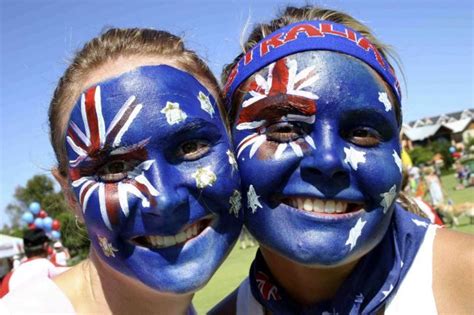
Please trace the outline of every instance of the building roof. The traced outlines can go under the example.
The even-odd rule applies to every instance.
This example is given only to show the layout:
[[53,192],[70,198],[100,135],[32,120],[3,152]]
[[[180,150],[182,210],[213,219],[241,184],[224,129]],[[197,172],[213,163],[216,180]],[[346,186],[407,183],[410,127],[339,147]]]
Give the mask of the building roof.
[[436,116],[422,118],[408,123],[409,127],[419,127],[438,124],[448,123],[453,122],[464,119],[469,118],[474,119],[474,108],[470,109],[466,109],[462,111],[444,114]]
[[412,141],[421,141],[434,135],[441,127],[441,125],[430,125],[428,126],[414,127],[410,129],[405,131],[406,136]]
[[456,133],[464,131],[469,125],[472,119],[473,118],[465,118],[460,120],[447,123],[443,124],[447,127],[451,129],[453,133]]
[[404,134],[412,141],[421,141],[433,136],[442,128],[447,128],[452,133],[456,133],[463,132],[474,118],[474,109],[466,109],[466,110],[453,113],[438,115],[440,116],[428,117],[424,118],[404,124],[402,129]]

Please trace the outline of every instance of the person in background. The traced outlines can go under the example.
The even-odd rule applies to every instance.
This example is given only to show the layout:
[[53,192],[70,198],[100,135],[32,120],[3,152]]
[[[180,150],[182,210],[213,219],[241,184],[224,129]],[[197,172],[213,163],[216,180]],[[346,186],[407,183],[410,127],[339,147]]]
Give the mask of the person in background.
[[36,279],[41,278],[52,278],[67,270],[67,268],[59,268],[57,267],[47,259],[47,249],[49,245],[49,239],[43,229],[36,228],[31,230],[26,230],[23,237],[25,256],[26,254],[26,260],[22,262],[3,279],[0,290],[0,297],[4,296],[15,289],[31,283]]
[[70,255],[68,249],[64,247],[60,241],[56,241],[53,245],[53,252],[50,259],[52,263],[58,266],[67,266],[67,262],[70,258]]

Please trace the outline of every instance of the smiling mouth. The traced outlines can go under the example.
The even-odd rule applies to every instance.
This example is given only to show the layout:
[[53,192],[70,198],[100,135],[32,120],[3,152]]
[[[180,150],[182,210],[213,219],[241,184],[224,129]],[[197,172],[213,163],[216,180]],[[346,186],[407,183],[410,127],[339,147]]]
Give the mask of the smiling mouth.
[[165,248],[183,244],[201,234],[206,228],[212,224],[214,216],[209,215],[189,225],[180,232],[174,235],[169,235],[165,236],[161,235],[151,235],[134,237],[134,238],[130,240],[133,244],[143,247],[157,249]]
[[291,207],[307,212],[312,212],[328,214],[342,214],[354,212],[358,211],[362,209],[364,205],[363,203],[343,201],[339,200],[324,200],[316,198],[292,197],[282,199],[283,203]]

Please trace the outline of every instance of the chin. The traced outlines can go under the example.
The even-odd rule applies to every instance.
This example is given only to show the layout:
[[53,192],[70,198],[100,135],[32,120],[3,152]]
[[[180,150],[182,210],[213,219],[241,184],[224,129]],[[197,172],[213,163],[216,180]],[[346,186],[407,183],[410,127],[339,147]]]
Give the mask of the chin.
[[183,244],[179,244],[165,248],[149,248],[121,240],[117,240],[119,250],[115,253],[115,257],[106,257],[98,243],[93,241],[94,248],[98,253],[101,260],[117,271],[144,284],[155,291],[170,294],[188,294],[193,293],[201,288],[207,283],[231,250],[240,233],[240,225],[229,222],[225,224],[218,223],[214,226],[208,226],[199,234]]
[[[375,248],[383,238],[390,222],[391,212],[381,216],[381,210],[377,209],[344,218],[332,218],[322,217],[277,207],[273,209],[264,209],[248,218],[247,226],[250,231],[263,247],[297,264],[318,268],[328,268],[341,266],[355,262]],[[349,243],[349,236],[353,228],[359,221],[364,222],[364,230],[355,243]]]

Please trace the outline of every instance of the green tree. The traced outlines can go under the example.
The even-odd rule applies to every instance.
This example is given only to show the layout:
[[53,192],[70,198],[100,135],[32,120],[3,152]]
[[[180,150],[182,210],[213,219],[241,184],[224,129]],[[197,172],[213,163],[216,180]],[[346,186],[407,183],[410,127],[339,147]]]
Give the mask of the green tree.
[[55,191],[52,179],[45,175],[36,175],[29,179],[24,187],[17,187],[14,194],[15,202],[8,205],[5,210],[11,221],[11,228],[4,228],[2,232],[14,236],[21,236],[25,227],[21,222],[21,218],[22,214],[28,211],[28,205],[32,202],[39,202],[42,209],[46,211],[51,218],[59,221],[61,225],[61,238],[63,245],[69,248],[71,255],[81,258],[85,258],[89,250],[89,240],[85,228],[80,226],[68,206],[61,191]]
[[427,164],[430,162],[434,155],[430,148],[418,146],[419,147],[412,148],[414,149],[409,152],[410,158],[411,158],[414,165]]

